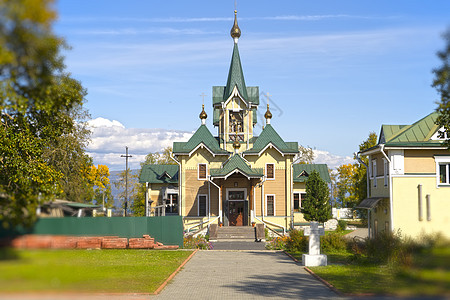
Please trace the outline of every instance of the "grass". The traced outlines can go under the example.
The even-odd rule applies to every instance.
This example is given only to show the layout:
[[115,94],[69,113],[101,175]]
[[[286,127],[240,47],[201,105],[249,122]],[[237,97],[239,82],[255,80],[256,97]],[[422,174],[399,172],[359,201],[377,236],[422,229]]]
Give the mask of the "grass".
[[355,261],[351,261],[351,254],[345,252],[330,254],[328,257],[330,265],[325,267],[310,267],[318,275],[329,282],[339,290],[345,293],[357,293],[390,294],[403,296],[414,295],[450,295],[450,248],[437,248],[426,254],[415,254],[413,260],[412,265],[408,267],[394,267],[384,264],[377,264],[366,259],[362,259]]
[[0,292],[34,292],[43,291],[88,292],[135,293],[152,293],[166,280],[193,251],[118,250],[15,250],[0,248]]

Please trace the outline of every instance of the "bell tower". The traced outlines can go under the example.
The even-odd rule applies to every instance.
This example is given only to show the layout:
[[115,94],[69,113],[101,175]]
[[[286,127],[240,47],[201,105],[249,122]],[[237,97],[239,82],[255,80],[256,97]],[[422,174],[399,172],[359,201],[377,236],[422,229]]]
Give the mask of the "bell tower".
[[[238,151],[242,152],[251,148],[253,133],[253,128],[257,120],[256,111],[259,104],[259,87],[246,87],[238,47],[238,41],[241,35],[241,31],[238,25],[237,18],[237,11],[235,10],[235,14],[234,23],[231,29],[230,34],[233,39],[234,43],[233,51],[226,86],[213,86],[213,102],[214,112],[213,121],[214,125],[218,127],[218,132],[221,148],[230,152]],[[240,143],[240,147],[236,147],[236,143]]]

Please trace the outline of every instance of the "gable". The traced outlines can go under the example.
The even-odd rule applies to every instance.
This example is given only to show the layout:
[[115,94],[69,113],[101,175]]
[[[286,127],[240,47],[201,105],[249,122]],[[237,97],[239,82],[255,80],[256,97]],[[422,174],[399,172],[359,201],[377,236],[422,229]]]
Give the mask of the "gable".
[[260,155],[267,149],[271,147],[275,148],[278,151],[283,155],[286,154],[298,154],[298,143],[295,142],[287,143],[281,138],[271,125],[272,124],[267,124],[261,133],[256,139],[253,144],[253,148],[244,152],[244,155],[253,155],[255,154]]
[[327,183],[331,183],[331,179],[329,175],[328,168],[329,167],[325,164],[294,164],[293,167],[293,181],[296,182],[306,182],[308,178],[309,174],[311,174],[314,170],[318,172],[322,180],[323,180]]
[[212,155],[228,155],[228,152],[220,148],[219,144],[216,138],[214,138],[206,126],[207,125],[201,125],[194,134],[189,140],[188,142],[173,142],[173,154],[185,154],[190,155],[198,149],[202,147],[206,148]]
[[142,183],[178,183],[178,173],[179,169],[178,165],[166,165],[151,164],[147,165],[143,165],[141,173],[139,177],[139,182]]

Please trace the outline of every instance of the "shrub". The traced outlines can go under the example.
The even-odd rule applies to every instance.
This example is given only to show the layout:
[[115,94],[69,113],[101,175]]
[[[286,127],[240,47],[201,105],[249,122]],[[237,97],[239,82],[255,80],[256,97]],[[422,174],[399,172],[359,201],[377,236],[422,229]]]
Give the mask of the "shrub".
[[346,249],[347,247],[347,243],[346,239],[340,234],[334,232],[327,235],[321,236],[321,245],[322,251],[327,252],[338,252]]
[[191,236],[184,238],[184,242],[183,245],[185,249],[196,249],[211,250],[213,249],[213,245],[203,236],[199,235],[196,237]]
[[286,250],[292,252],[305,252],[307,251],[308,243],[308,238],[304,236],[304,234],[302,230],[294,230],[296,229],[289,231],[289,238],[287,241],[286,246]]
[[344,220],[338,220],[338,224],[336,230],[337,231],[339,232],[342,231],[346,230],[347,226],[347,222]]
[[266,243],[266,249],[271,250],[287,250],[286,247],[287,242],[289,238],[288,236],[285,236],[281,237],[277,237]]

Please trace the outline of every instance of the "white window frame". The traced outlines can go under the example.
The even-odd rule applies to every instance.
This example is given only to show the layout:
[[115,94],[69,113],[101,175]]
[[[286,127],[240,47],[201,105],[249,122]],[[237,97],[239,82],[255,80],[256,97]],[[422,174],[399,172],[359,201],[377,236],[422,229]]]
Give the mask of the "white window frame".
[[268,195],[269,196],[273,196],[273,216],[276,216],[276,195],[274,194],[266,194],[265,201],[266,199],[265,204],[265,216],[269,216],[270,217],[267,213],[268,212],[267,207],[268,200],[267,202]]
[[[266,180],[275,180],[275,164],[273,163],[266,163],[265,166],[265,170]],[[267,176],[268,172],[267,171],[267,166],[269,165],[273,165],[273,178],[270,178]]]
[[[205,163],[198,163],[197,166],[197,179],[200,180],[207,180],[208,176],[208,165]],[[201,178],[200,175],[200,165],[205,165],[205,178]]]
[[[436,168],[436,183],[437,187],[439,187],[450,186],[450,156],[435,156]],[[445,183],[441,183],[440,180],[440,166],[442,165],[446,165],[446,178],[447,182]]]
[[[197,216],[202,217],[207,217],[208,215],[208,195],[206,194],[198,194],[197,199]],[[206,203],[205,208],[206,206],[205,215],[203,216],[200,215],[200,198],[201,196],[205,196],[205,201]]]
[[373,159],[372,162],[372,170],[373,186],[376,187],[377,187],[377,166],[376,159]]
[[384,186],[388,186],[388,185],[389,179],[388,181],[389,173],[389,166],[388,161],[384,158],[383,157],[384,167]]

